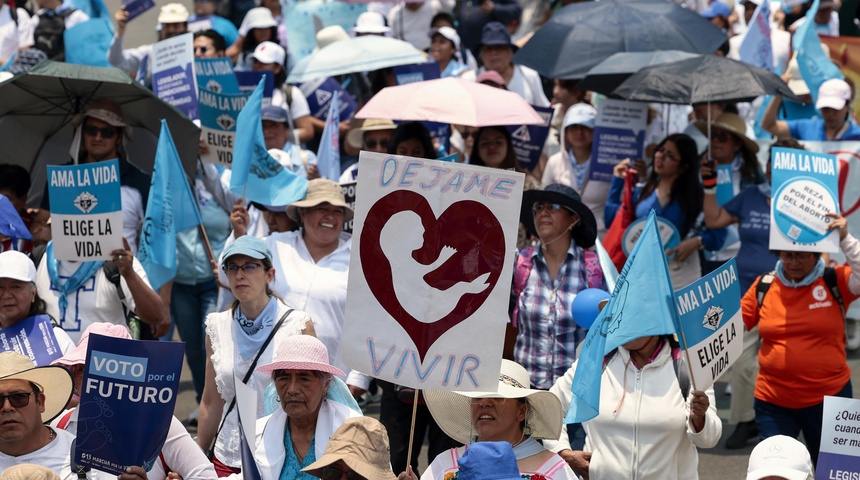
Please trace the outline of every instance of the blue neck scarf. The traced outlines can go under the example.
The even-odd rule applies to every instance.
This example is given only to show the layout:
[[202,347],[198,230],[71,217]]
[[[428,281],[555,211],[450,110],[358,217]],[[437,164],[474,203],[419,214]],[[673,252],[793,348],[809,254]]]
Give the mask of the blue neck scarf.
[[241,306],[237,307],[234,313],[234,319],[242,331],[236,337],[236,341],[240,355],[244,358],[249,358],[256,354],[268,336],[268,332],[273,328],[277,311],[278,300],[274,297],[270,297],[270,300],[266,306],[254,320],[249,320],[241,310]]
[[778,260],[776,267],[776,273],[781,282],[787,287],[796,288],[805,287],[810,285],[823,276],[825,268],[823,260],[819,257],[813,270],[802,279],[797,281],[788,280],[784,274],[784,267],[782,261]]
[[76,272],[63,283],[58,274],[58,265],[59,261],[54,257],[53,248],[53,243],[52,241],[47,244],[46,255],[47,268],[51,283],[51,287],[60,292],[58,304],[61,317],[64,317],[68,304],[67,295],[77,290],[88,280],[93,277],[104,262],[98,261],[81,262],[79,267]]

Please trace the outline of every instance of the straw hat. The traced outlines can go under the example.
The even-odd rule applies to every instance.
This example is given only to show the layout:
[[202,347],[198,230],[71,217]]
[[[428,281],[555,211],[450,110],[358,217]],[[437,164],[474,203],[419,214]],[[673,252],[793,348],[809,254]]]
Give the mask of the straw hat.
[[496,391],[484,391],[462,392],[439,390],[426,390],[424,393],[427,406],[438,425],[448,436],[464,444],[471,443],[475,433],[471,418],[471,398],[502,398],[511,399],[526,398],[529,407],[526,419],[526,433],[536,439],[557,439],[561,433],[563,415],[561,403],[557,396],[547,391],[531,389],[528,372],[520,364],[503,358],[499,382]]
[[257,371],[270,375],[277,370],[308,370],[325,372],[338,376],[345,376],[344,372],[329,363],[329,358],[327,349],[323,343],[315,337],[307,335],[295,335],[285,338],[278,346],[272,362],[257,368]]
[[88,342],[92,334],[102,335],[114,338],[132,339],[126,326],[105,322],[97,322],[89,325],[83,333],[76,347],[61,357],[53,361],[51,365],[60,365],[71,366],[84,364],[86,360],[86,354],[88,346]]
[[[742,140],[745,147],[753,153],[757,153],[759,149],[758,145],[754,140],[750,139],[746,136],[746,123],[739,115],[731,113],[724,112],[712,122],[711,126],[731,132]],[[707,121],[701,120],[697,120],[694,124],[701,132],[707,136]]]
[[53,471],[43,466],[31,464],[20,464],[8,468],[0,474],[0,480],[61,480],[61,477]]
[[356,149],[361,149],[363,142],[363,136],[365,132],[374,131],[390,130],[392,131],[397,128],[393,121],[389,119],[378,119],[373,118],[364,120],[360,128],[354,129],[348,132],[346,139],[350,146]]
[[288,206],[286,212],[291,219],[296,222],[300,221],[298,209],[305,208],[311,208],[324,203],[328,203],[334,206],[344,208],[344,221],[347,222],[353,219],[354,213],[353,209],[346,203],[342,188],[337,182],[323,178],[318,178],[309,181],[307,185],[307,192],[304,199],[293,203]]
[[390,451],[387,432],[384,426],[377,420],[371,417],[363,416],[348,419],[334,432],[330,438],[323,456],[302,471],[321,478],[321,470],[341,460],[354,471],[367,480],[393,480],[397,478],[390,467]]
[[12,351],[0,352],[0,381],[7,380],[23,380],[35,383],[45,395],[45,410],[41,415],[43,423],[48,423],[62,412],[71,397],[73,390],[73,381],[71,375],[65,368],[57,366],[49,366],[37,367],[28,357]]

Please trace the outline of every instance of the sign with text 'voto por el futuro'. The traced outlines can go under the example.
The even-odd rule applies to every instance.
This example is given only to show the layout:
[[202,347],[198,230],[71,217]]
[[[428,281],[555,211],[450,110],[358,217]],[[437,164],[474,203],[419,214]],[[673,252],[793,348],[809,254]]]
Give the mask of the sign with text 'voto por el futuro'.
[[122,236],[122,210],[118,160],[113,160],[81,165],[59,166],[48,166],[48,184],[52,219],[51,226],[54,255],[56,259],[79,261],[108,260],[112,258],[109,252],[123,247]]
[[523,187],[523,173],[400,156],[361,152],[356,194],[357,198],[344,332],[343,358],[349,367],[381,379],[416,388],[470,391],[496,389],[499,375]]
[[693,382],[697,390],[706,390],[738,359],[743,351],[743,340],[744,326],[740,305],[741,291],[738,279],[736,262],[734,257],[716,270],[697,281],[675,292],[680,320],[680,329],[679,336],[687,353]]
[[839,164],[835,155],[785,148],[772,148],[772,192],[769,249],[779,251],[788,250],[792,251],[835,252],[839,251],[839,232],[827,230],[833,219],[825,215],[831,213],[839,213],[838,184]]

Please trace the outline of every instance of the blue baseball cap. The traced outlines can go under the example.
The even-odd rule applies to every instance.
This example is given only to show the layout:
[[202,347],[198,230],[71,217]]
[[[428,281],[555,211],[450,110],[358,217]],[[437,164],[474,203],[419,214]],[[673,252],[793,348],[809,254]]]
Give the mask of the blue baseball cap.
[[261,109],[261,120],[289,124],[289,112],[285,109],[281,107],[277,106],[269,106]]
[[483,26],[480,41],[479,48],[485,46],[506,45],[515,50],[517,49],[516,45],[511,41],[511,37],[506,26],[500,22],[489,22]]
[[713,1],[710,5],[708,9],[701,13],[701,16],[709,19],[717,17],[727,17],[731,15],[731,11],[730,7],[726,4],[722,2],[718,1]]
[[223,251],[221,257],[221,264],[225,265],[228,259],[235,255],[244,255],[256,259],[266,259],[272,264],[272,258],[264,240],[260,238],[250,235],[244,235],[228,245]]

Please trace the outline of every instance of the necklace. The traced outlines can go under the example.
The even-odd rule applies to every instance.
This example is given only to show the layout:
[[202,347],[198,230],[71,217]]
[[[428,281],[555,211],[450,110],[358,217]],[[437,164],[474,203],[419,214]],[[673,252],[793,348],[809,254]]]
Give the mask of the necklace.
[[51,428],[49,427],[45,427],[49,429],[49,437],[48,444],[56,438],[56,432]]
[[293,441],[293,445],[292,445],[294,453],[296,456],[299,464],[303,463],[304,457],[307,455],[302,455],[298,452],[295,441],[294,443]]

